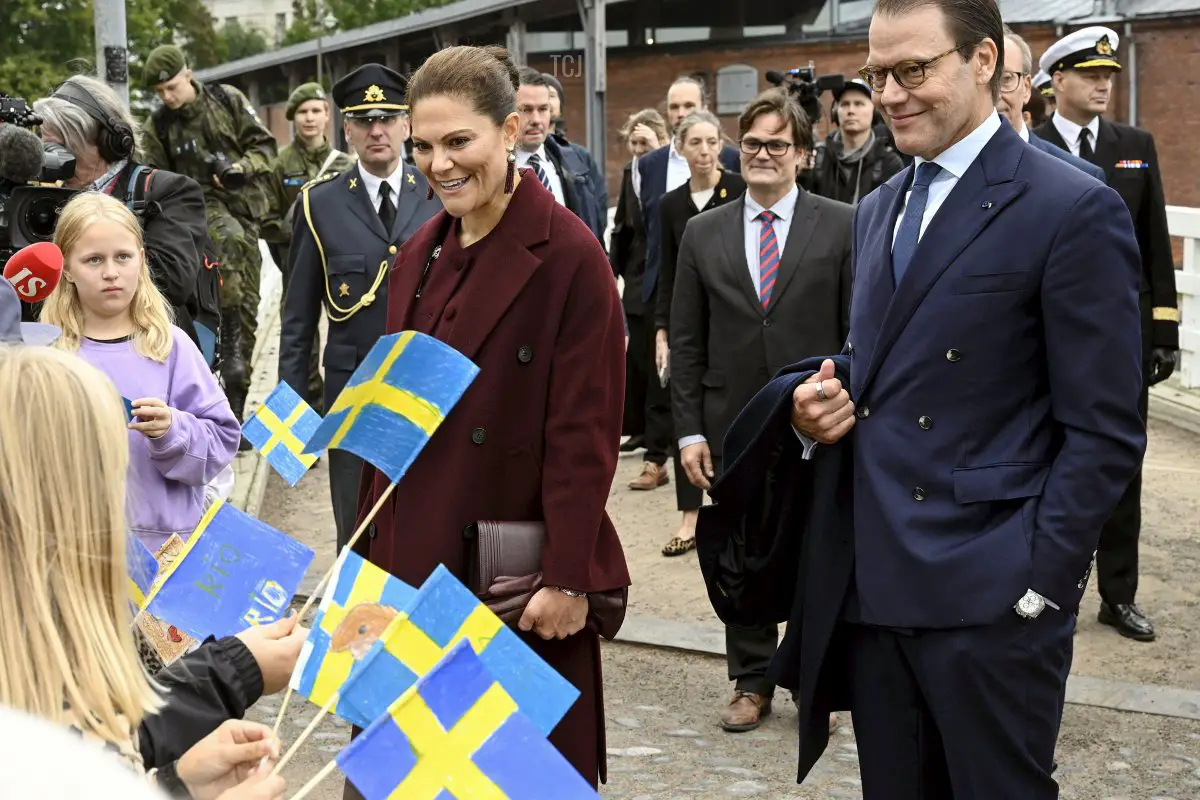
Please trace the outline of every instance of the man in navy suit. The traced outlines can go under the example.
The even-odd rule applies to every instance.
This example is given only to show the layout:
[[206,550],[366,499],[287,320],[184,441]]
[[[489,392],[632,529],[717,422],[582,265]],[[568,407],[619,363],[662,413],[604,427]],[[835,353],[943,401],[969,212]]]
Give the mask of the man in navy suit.
[[[748,486],[737,462],[769,461],[797,477],[818,474],[827,456],[853,463],[837,504],[840,529],[813,527],[830,505],[814,501],[808,524],[793,525],[810,552],[842,548],[852,562],[840,584],[825,583],[822,596],[804,588],[804,625],[788,625],[788,636],[802,639],[826,625],[821,647],[780,645],[795,673],[777,679],[807,687],[834,678],[853,715],[865,799],[906,800],[933,798],[1057,798],[1051,774],[1078,609],[1102,527],[1137,468],[1146,444],[1138,409],[1142,357],[1137,332],[1139,255],[1129,214],[1115,192],[1059,159],[1026,145],[996,111],[1004,60],[1003,25],[996,0],[878,0],[870,27],[868,64],[860,71],[894,130],[897,148],[916,157],[913,164],[859,203],[854,224],[854,281],[849,334],[841,355],[788,367],[753,400],[726,437],[727,479],[734,490]],[[824,693],[801,692],[801,781],[824,748]],[[793,480],[791,492],[769,491],[799,507],[812,489]],[[821,574],[822,565],[809,564],[804,574]]]
[[1031,98],[1033,90],[1032,81],[1033,60],[1031,50],[1023,38],[1005,26],[1005,38],[1004,59],[1000,96],[996,109],[1006,117],[1016,132],[1032,146],[1061,159],[1084,171],[1102,183],[1106,183],[1104,171],[1099,167],[1076,156],[1040,138],[1026,126],[1022,111]]

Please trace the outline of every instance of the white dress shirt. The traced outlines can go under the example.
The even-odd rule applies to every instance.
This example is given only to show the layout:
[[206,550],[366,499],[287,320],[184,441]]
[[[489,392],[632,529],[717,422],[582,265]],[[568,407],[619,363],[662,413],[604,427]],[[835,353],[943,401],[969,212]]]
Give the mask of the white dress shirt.
[[1018,135],[1027,143],[1031,142],[1030,141],[1030,135],[1029,130],[1027,125],[1022,124],[1020,130],[1017,131]]
[[[687,182],[690,178],[690,168],[685,158],[676,150],[673,141],[669,144],[667,171],[667,178],[665,192],[669,192]],[[638,159],[634,159],[632,167],[632,182],[636,197],[641,201],[641,180]]]
[[[1001,128],[1001,121],[998,112],[992,114],[972,132],[932,160],[943,168],[930,184],[927,202],[919,233],[918,241],[924,234],[929,224],[959,180],[978,157],[990,140]],[[794,429],[796,434],[804,444],[804,459],[810,458],[817,443]],[[911,192],[911,184],[905,195],[904,205],[898,214],[893,233],[893,243],[898,232]],[[928,159],[919,156],[914,158],[913,171]]]
[[[566,204],[564,191],[561,178],[554,163],[548,156],[543,142],[536,152],[539,158],[540,165],[550,184],[550,189],[558,203],[565,206]],[[525,168],[534,153],[517,149],[517,168]]]
[[[766,209],[752,197],[748,189],[743,197],[744,252],[751,281],[757,292],[760,280],[759,243],[763,221],[755,218]],[[798,188],[794,184],[789,192],[768,209],[777,216],[772,225],[777,239],[780,261],[782,259],[799,194]],[[683,437],[679,440],[678,445],[680,451],[687,446],[707,441],[705,436],[697,434]]]
[[[1061,113],[1057,113],[1051,118],[1052,123],[1059,132],[1071,153],[1076,156],[1080,157],[1080,147],[1079,138],[1083,127],[1067,119]],[[1100,118],[1096,116],[1086,126],[1090,133],[1090,141],[1094,153],[1097,145]]]
[[393,206],[398,207],[404,173],[404,163],[402,159],[394,171],[385,179],[376,176],[364,169],[361,163],[357,167],[364,189],[368,192],[368,196],[377,214],[381,204],[380,188],[385,180],[391,188],[391,195]]

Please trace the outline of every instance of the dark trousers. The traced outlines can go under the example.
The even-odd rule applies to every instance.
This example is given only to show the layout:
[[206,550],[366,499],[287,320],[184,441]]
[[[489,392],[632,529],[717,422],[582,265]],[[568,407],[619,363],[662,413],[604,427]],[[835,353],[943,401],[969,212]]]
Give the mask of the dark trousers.
[[[661,466],[665,464],[669,455],[673,458],[674,478],[678,511],[697,511],[703,505],[703,491],[689,482],[680,460],[674,428],[671,406],[671,387],[669,379],[666,386],[662,386],[654,360],[656,330],[653,324],[647,324],[648,331],[649,375],[646,394],[645,429],[645,451],[644,460]],[[634,341],[631,334],[631,348]]]
[[[1135,602],[1138,583],[1138,545],[1140,534],[1142,473],[1140,467],[1101,532],[1096,558],[1096,568],[1099,594],[1104,601],[1110,604],[1131,604]],[[1148,419],[1148,386],[1144,378],[1139,400],[1139,411],[1144,422]],[[1143,363],[1143,375],[1149,376],[1151,368],[1150,363]]]
[[[323,383],[319,368],[320,334],[318,329],[314,334],[313,343],[310,355],[306,394],[303,398],[318,414],[323,414]],[[286,294],[288,285],[290,269],[289,259],[290,244],[268,243],[268,249],[281,273],[282,302],[286,303]]]
[[[647,390],[652,376],[657,380],[654,366],[653,333],[647,336],[646,327],[653,327],[653,321],[644,316],[627,314],[627,322],[629,330],[629,345],[626,351],[626,377],[622,435],[629,436],[640,436],[645,434],[647,406]],[[648,337],[650,342],[649,348],[645,347]]]
[[339,449],[328,449],[325,454],[328,458],[330,486],[337,539],[337,549],[339,553],[356,530],[358,491],[364,463],[359,457],[347,451]]
[[1071,659],[1075,616],[1046,609],[1037,620],[1025,620],[1014,614],[997,625],[906,633],[875,627],[842,623],[834,635],[845,649],[852,694],[851,708],[858,750],[864,800],[992,800],[996,798],[1057,799],[1059,790],[1051,775]]

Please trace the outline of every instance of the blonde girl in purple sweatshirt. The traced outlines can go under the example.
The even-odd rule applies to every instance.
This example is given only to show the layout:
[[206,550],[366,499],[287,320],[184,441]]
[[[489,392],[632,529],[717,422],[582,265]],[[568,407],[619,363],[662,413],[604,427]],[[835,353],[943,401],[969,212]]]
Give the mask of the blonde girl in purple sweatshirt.
[[130,458],[127,502],[130,527],[153,553],[175,532],[187,537],[203,516],[206,485],[234,460],[240,438],[240,427],[223,392],[193,342],[171,322],[171,310],[152,281],[146,260],[140,223],[125,205],[100,191],[76,195],[64,206],[53,237],[64,256],[63,279],[46,302],[40,319],[63,329],[57,347],[72,351],[105,373],[134,408],[129,428]]

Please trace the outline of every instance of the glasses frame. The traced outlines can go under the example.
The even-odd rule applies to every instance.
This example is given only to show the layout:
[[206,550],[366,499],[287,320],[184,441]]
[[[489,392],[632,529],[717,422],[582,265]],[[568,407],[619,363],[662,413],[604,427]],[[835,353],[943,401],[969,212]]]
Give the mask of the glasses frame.
[[[739,148],[741,152],[751,157],[755,157],[765,148],[769,156],[777,158],[786,155],[791,148],[796,147],[796,144],[792,142],[784,142],[776,140],[765,142],[757,142],[757,147],[748,150],[747,140],[743,139],[739,141]],[[772,147],[776,147],[782,145],[783,147],[782,151],[777,153],[772,151]]]
[[[1007,92],[1014,91],[1020,83],[1021,79],[1029,76],[1029,73],[1022,71],[1013,72],[1007,71],[1002,71],[1001,75],[1000,88],[1001,92]],[[1005,88],[1005,83],[1008,75],[1012,75],[1016,77],[1016,81],[1012,87],[1007,89]]]
[[[902,61],[890,67],[880,67],[864,66],[858,71],[858,75],[866,82],[873,92],[879,93],[885,90],[887,77],[889,73],[897,85],[907,90],[912,90],[918,88],[928,80],[928,68],[947,56],[960,51],[971,45],[959,44],[952,48],[928,59],[919,60],[911,59]],[[921,79],[912,85],[906,84],[897,73],[898,69],[910,67],[915,66],[921,69]],[[883,82],[877,86],[870,76],[875,70],[883,74]]]

